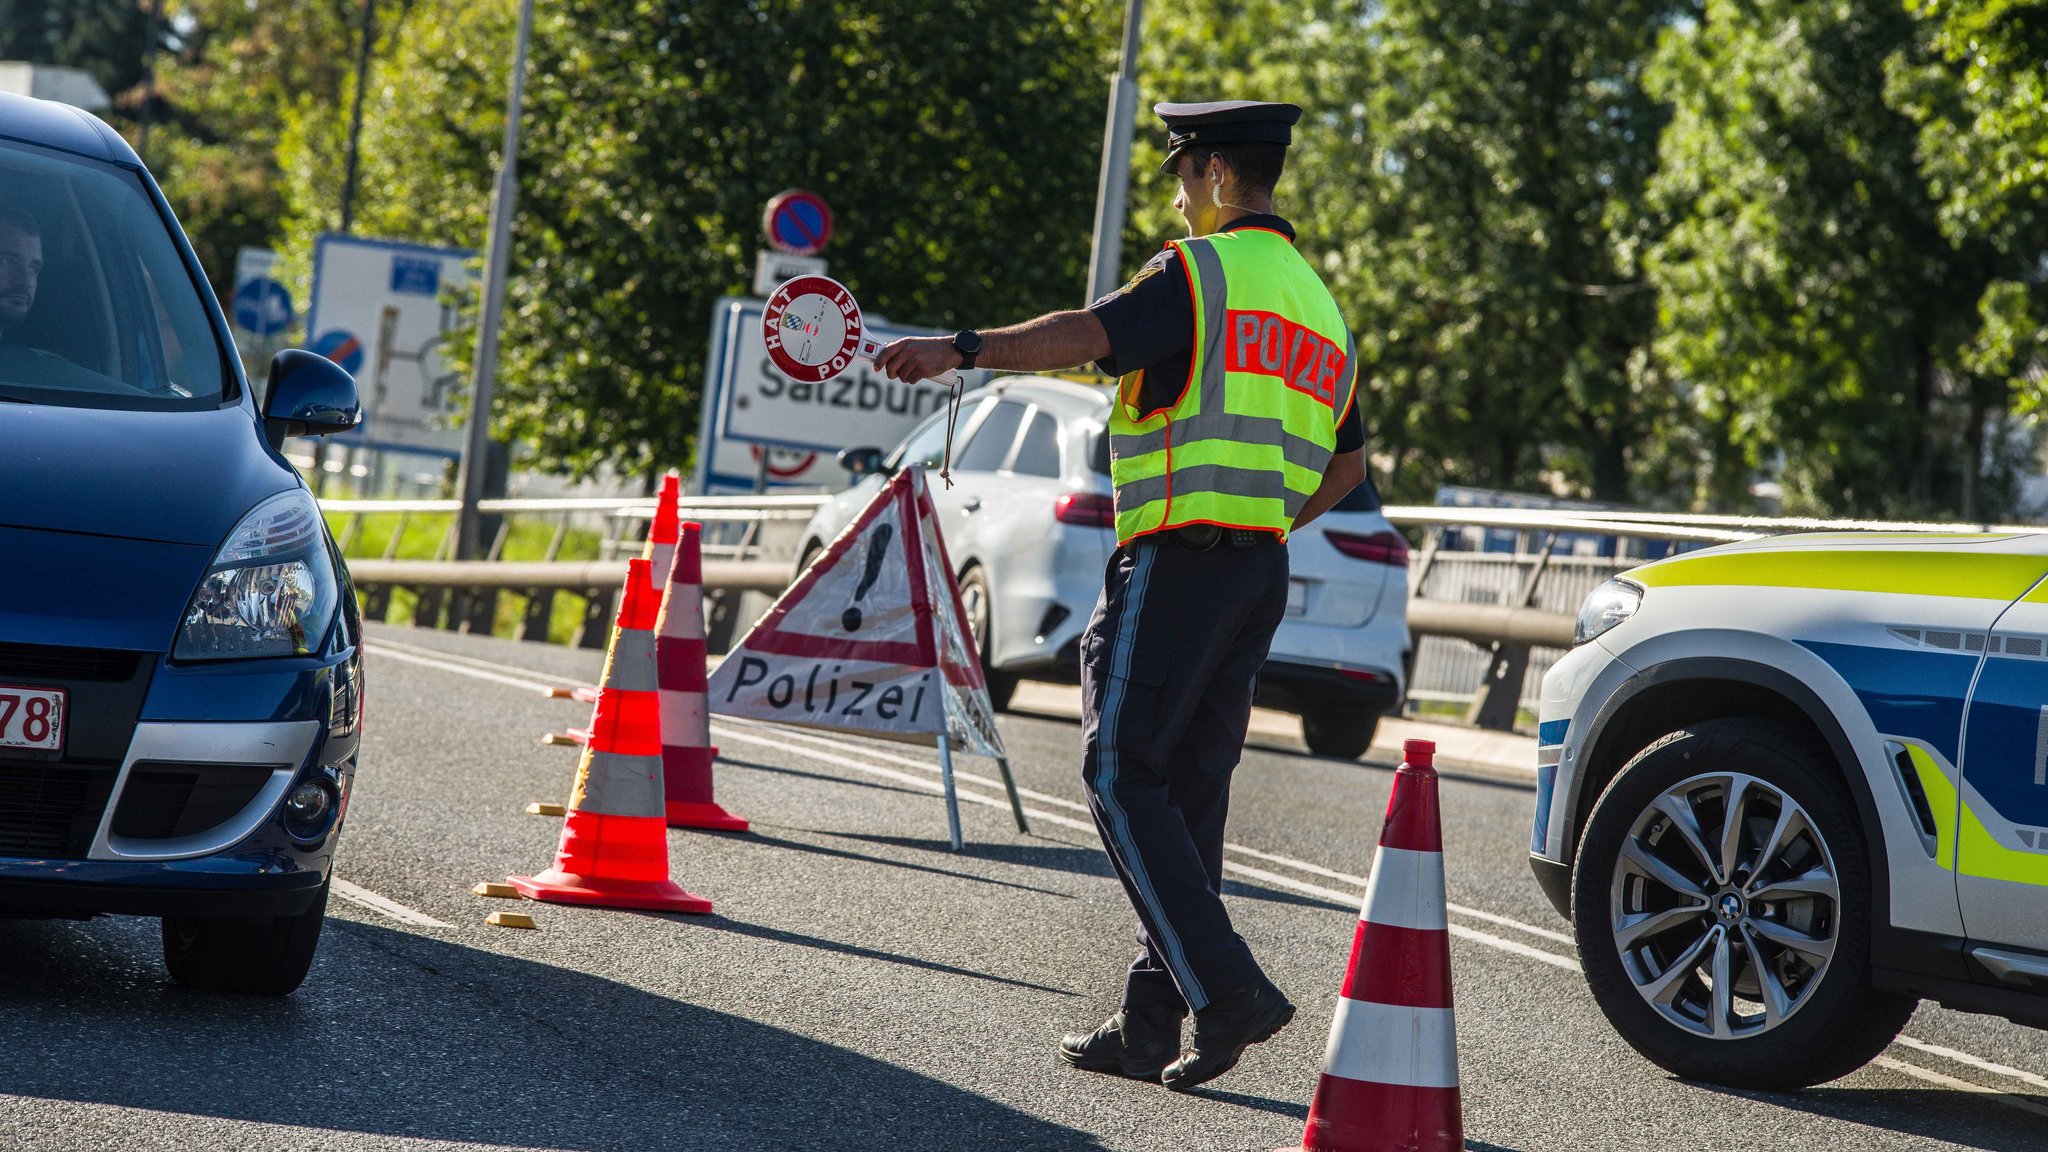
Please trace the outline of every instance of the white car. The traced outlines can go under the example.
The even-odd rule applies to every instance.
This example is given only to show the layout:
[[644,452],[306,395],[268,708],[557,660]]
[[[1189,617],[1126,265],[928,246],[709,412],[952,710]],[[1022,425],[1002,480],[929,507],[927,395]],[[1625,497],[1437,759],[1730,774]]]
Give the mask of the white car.
[[[1109,390],[1045,377],[1005,377],[962,398],[949,489],[937,478],[947,434],[943,413],[926,420],[886,457],[878,447],[850,448],[840,456],[857,483],[823,505],[804,531],[804,563],[856,518],[887,476],[908,465],[931,472],[931,491],[997,707],[1005,706],[1021,676],[1072,681],[1078,669],[1079,640],[1103,588],[1105,568],[1115,545],[1107,436]],[[1408,546],[1380,512],[1377,494],[1368,483],[1290,541],[1291,579],[1288,609],[1259,680],[1258,704],[1301,714],[1306,743],[1316,753],[1353,758],[1366,752],[1380,715],[1397,707],[1404,694],[1410,647],[1406,618]]]
[[1591,594],[1579,616],[1579,642],[1543,679],[1532,866],[1549,899],[1573,921],[1587,981],[1611,1023],[1642,1054],[1677,1075],[1741,1087],[1785,1090],[1834,1079],[1872,1059],[1897,1035],[1921,998],[2048,1027],[2048,535],[1845,533],[1780,537],[1689,553],[1635,569]]

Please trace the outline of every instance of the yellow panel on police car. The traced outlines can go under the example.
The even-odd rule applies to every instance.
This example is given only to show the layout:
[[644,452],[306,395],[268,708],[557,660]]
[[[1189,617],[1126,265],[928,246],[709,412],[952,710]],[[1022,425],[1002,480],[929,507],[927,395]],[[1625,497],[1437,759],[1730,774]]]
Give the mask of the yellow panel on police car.
[[1670,560],[1636,570],[1628,577],[1647,586],[1736,585],[2004,600],[2018,599],[2048,571],[2048,556],[1881,549],[1846,549],[1825,551],[1770,550],[1715,552]]

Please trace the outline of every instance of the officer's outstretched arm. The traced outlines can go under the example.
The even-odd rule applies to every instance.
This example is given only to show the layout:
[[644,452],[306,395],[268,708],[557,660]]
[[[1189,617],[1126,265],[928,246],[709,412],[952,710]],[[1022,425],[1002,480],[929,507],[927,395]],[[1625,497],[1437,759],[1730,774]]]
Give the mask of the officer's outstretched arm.
[[1333,506],[1366,478],[1365,449],[1360,449],[1333,456],[1316,491],[1312,494],[1293,524],[1294,530],[1299,530]]
[[[976,367],[1016,371],[1049,371],[1076,367],[1109,356],[1111,349],[1108,334],[1097,317],[1086,309],[1052,313],[1012,326],[980,332],[983,342]],[[949,336],[902,338],[887,345],[875,361],[878,369],[893,379],[904,381],[922,380],[960,366],[963,360]]]

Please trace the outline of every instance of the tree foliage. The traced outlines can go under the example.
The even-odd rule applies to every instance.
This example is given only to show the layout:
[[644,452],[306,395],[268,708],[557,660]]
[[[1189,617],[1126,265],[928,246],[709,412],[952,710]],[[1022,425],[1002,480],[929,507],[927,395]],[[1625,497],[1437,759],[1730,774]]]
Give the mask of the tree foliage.
[[[119,99],[127,95],[144,79],[151,31],[148,0],[0,0],[0,59],[73,67],[89,72],[107,92]],[[159,28],[159,41],[168,41],[170,29]]]
[[[764,201],[785,187],[810,187],[834,205],[837,230],[828,257],[868,310],[904,322],[942,326],[1076,305],[1084,288],[1094,168],[1074,162],[1075,141],[1096,139],[1112,49],[1104,3],[874,0],[558,0],[538,5],[520,165],[520,199],[501,364],[500,430],[532,445],[541,461],[575,472],[612,464],[632,472],[689,461],[714,300],[748,290]],[[364,228],[419,240],[482,247],[489,175],[495,168],[513,4],[420,0],[393,56],[378,66],[366,119]],[[308,108],[286,144],[299,238],[331,224],[332,185],[318,159],[336,137],[334,117]]]
[[1889,64],[1888,100],[1917,124],[1920,163],[1944,234],[1952,244],[1981,252],[1991,265],[1990,280],[1977,302],[1978,331],[1962,354],[1963,368],[1981,378],[1990,401],[2009,389],[2023,412],[2038,413],[2048,406],[2039,365],[2048,344],[2048,265],[2048,119],[2048,3],[2043,0],[1908,0],[1908,8],[1919,17],[1918,52],[1897,54]]
[[[1867,514],[1912,514],[1953,506],[1969,491],[1978,469],[1946,446],[1978,437],[1992,394],[1963,362],[1990,274],[1989,253],[1981,242],[1944,235],[1935,198],[1920,172],[1915,124],[1885,101],[1885,69],[1917,53],[1913,18],[1902,6],[1798,0],[1709,0],[1701,22],[1667,36],[1651,73],[1652,91],[1675,106],[1652,199],[1672,224],[1649,258],[1662,309],[1661,356],[1690,385],[1697,412],[1725,433],[1740,462],[1754,469],[1781,452],[1787,508]],[[1721,499],[1742,472],[1723,467]]]
[[[1625,499],[1643,482],[1658,486],[1657,459],[1641,449],[1664,410],[1669,388],[1645,355],[1656,317],[1636,264],[1653,223],[1641,204],[1665,113],[1642,89],[1639,72],[1659,28],[1683,8],[1666,0],[1584,0],[1538,5],[1491,0],[1358,0],[1310,6],[1187,0],[1153,14],[1148,86],[1171,99],[1251,97],[1294,100],[1307,108],[1281,189],[1281,209],[1301,228],[1301,248],[1322,266],[1360,342],[1362,401],[1375,444],[1390,459],[1393,490],[1418,497],[1444,482],[1532,488],[1547,469],[1604,498]],[[1148,227],[1166,228],[1172,181],[1153,177],[1143,188],[1159,207],[1138,217]]]
[[[1151,102],[1239,97],[1293,100],[1307,108],[1279,197],[1360,338],[1364,408],[1394,494],[1412,499],[1447,481],[1707,507],[1745,507],[1758,477],[1781,478],[1788,508],[1820,512],[1997,515],[2032,444],[2022,418],[2048,406],[2040,378],[2048,332],[2048,0],[1210,0],[1153,0],[1147,7],[1125,268],[1178,232]],[[642,470],[685,463],[693,447],[712,300],[746,290],[764,199],[789,185],[821,191],[838,213],[832,267],[876,314],[936,326],[1003,321],[1081,302],[1104,100],[1123,8],[1106,0],[539,0],[497,418],[543,468]],[[175,58],[161,69],[166,131],[157,170],[220,283],[239,243],[274,243],[304,269],[314,236],[336,225],[361,0],[172,0]],[[358,232],[482,249],[516,0],[378,0],[378,37],[366,102]],[[0,0],[0,46],[59,26]],[[103,16],[132,21],[137,0],[78,0],[67,30]]]

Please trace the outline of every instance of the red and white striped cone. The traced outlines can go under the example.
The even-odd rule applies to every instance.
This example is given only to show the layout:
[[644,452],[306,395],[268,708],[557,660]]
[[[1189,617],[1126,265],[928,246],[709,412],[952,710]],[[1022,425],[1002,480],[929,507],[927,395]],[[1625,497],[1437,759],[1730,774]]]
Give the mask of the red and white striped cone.
[[1408,740],[1396,776],[1318,1086],[1313,1098],[1301,1147],[1314,1152],[1455,1152],[1463,1148],[1439,807],[1432,741]]
[[655,630],[659,609],[648,580],[646,559],[629,560],[629,573],[619,607],[616,629],[553,867],[536,875],[508,877],[521,896],[548,902],[701,913],[713,910],[710,900],[686,891],[671,880],[666,823],[664,819]]
[[642,557],[650,561],[649,583],[658,598],[663,595],[679,540],[680,530],[680,481],[678,473],[672,470],[664,475],[647,538],[643,546]]
[[701,524],[682,524],[657,628],[656,652],[659,677],[660,732],[665,782],[665,814],[669,827],[747,832],[749,822],[730,813],[713,799],[713,763],[718,750],[710,744],[702,589]]
[[[647,539],[643,545],[642,558],[650,562],[650,587],[660,601],[679,538],[680,477],[672,470],[664,475]],[[589,703],[597,699],[597,690],[589,688],[550,688],[543,693],[551,698],[567,698]],[[577,743],[587,734],[572,728],[566,735]]]

